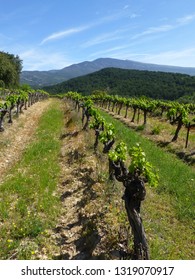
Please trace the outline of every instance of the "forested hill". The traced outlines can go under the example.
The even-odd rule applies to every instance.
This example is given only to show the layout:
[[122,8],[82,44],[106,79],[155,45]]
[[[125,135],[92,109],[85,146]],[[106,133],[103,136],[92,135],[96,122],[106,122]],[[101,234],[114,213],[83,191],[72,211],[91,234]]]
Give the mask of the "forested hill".
[[21,84],[25,83],[29,84],[32,88],[38,88],[46,86],[49,86],[63,82],[68,80],[74,78],[81,76],[90,74],[103,69],[112,67],[116,68],[132,70],[155,71],[185,74],[195,76],[195,68],[191,67],[182,67],[161,65],[145,63],[129,60],[123,60],[111,58],[100,58],[93,61],[86,61],[68,66],[64,68],[59,70],[39,71],[23,71],[21,74]]
[[87,95],[91,94],[95,90],[107,90],[111,94],[116,94],[124,96],[140,96],[145,95],[153,98],[164,99],[168,99],[172,100],[177,99],[185,95],[192,95],[195,91],[195,77],[183,74],[182,74],[148,71],[132,70],[128,70],[116,68],[106,68],[91,74],[71,79],[65,82],[53,86],[45,87],[43,88],[50,93],[55,94],[63,93],[69,91],[76,91],[83,94]]

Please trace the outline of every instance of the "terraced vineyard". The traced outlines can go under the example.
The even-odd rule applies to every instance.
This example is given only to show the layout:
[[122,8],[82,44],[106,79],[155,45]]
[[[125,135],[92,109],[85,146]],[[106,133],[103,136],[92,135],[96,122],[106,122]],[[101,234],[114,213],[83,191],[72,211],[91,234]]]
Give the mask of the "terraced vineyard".
[[[109,101],[96,96],[93,100],[82,97],[75,93],[69,93],[63,100],[53,99],[47,99],[32,105],[32,111],[27,114],[29,109],[9,126],[3,120],[5,129],[0,135],[2,172],[0,183],[0,259],[149,259],[194,259],[194,184],[195,176],[192,157],[188,164],[155,144],[148,139],[148,134],[142,134],[140,129],[131,129],[105,112],[97,108],[101,105],[107,111],[109,106],[113,112],[121,113],[132,118],[133,108],[126,110],[125,105],[113,108],[114,102],[109,105]],[[194,146],[193,130],[191,126],[187,148],[188,154]],[[178,140],[171,143],[176,144],[180,139],[183,130],[187,132],[184,121],[179,132]],[[193,108],[189,107],[190,125],[193,125]],[[17,142],[22,148],[14,158]],[[25,125],[28,121],[33,126],[27,131]],[[149,125],[151,120],[149,115],[144,130]],[[177,124],[179,119],[179,112],[170,118],[178,118]],[[26,133],[31,135],[25,141]],[[184,147],[187,139],[181,141]],[[146,120],[140,116],[139,121]],[[15,151],[10,148],[15,145]],[[35,118],[39,110],[39,117]],[[17,131],[13,133],[15,125]],[[21,143],[24,136],[24,144]],[[148,111],[147,116],[152,113]]]

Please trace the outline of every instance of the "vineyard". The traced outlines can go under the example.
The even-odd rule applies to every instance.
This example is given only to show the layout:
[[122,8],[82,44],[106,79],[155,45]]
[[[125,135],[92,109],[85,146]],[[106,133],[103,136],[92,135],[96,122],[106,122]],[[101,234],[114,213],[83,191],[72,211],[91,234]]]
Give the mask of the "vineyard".
[[193,221],[194,217],[194,147],[195,109],[194,104],[183,104],[146,98],[123,98],[99,93],[86,98],[75,92],[69,92],[61,99],[48,99],[48,94],[42,91],[12,93],[1,89],[0,128],[1,160],[9,150],[4,134],[20,121],[19,115],[33,104],[35,117],[38,104],[46,104],[37,124],[37,129],[33,134],[17,161],[7,166],[4,159],[6,168],[1,176],[0,195],[0,259],[7,259],[194,259]]

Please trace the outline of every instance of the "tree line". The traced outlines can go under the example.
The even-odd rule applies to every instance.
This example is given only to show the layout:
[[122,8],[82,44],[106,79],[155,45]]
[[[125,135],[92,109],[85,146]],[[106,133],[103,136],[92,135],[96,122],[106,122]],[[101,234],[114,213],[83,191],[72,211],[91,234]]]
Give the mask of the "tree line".
[[11,54],[7,52],[0,51],[0,87],[7,88],[16,88],[19,86],[20,80],[20,74],[22,70],[22,61],[18,55]]

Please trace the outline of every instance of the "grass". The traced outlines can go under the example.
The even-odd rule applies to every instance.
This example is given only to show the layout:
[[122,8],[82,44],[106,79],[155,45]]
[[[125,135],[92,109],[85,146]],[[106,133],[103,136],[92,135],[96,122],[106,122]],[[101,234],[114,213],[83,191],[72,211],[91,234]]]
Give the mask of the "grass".
[[58,163],[58,159],[60,148],[60,142],[59,137],[63,124],[63,114],[58,101],[54,100],[48,110],[43,114],[36,132],[35,140],[28,146],[22,158],[11,170],[4,181],[0,186],[0,259],[7,259],[11,258],[24,259],[31,259],[40,244],[42,236],[47,233],[47,229],[51,227],[59,211],[59,198],[55,195],[60,169]]
[[173,204],[179,218],[186,218],[193,219],[195,216],[194,210],[194,206],[195,188],[194,190],[195,174],[193,168],[184,163],[175,156],[164,151],[160,148],[155,145],[154,143],[143,137],[138,133],[128,128],[119,121],[114,119],[106,113],[102,113],[106,120],[112,122],[115,126],[116,130],[116,134],[118,138],[123,140],[127,144],[129,148],[133,146],[137,143],[140,143],[147,156],[148,161],[156,168],[160,178],[158,190],[156,191],[171,194],[173,198],[171,203]]

